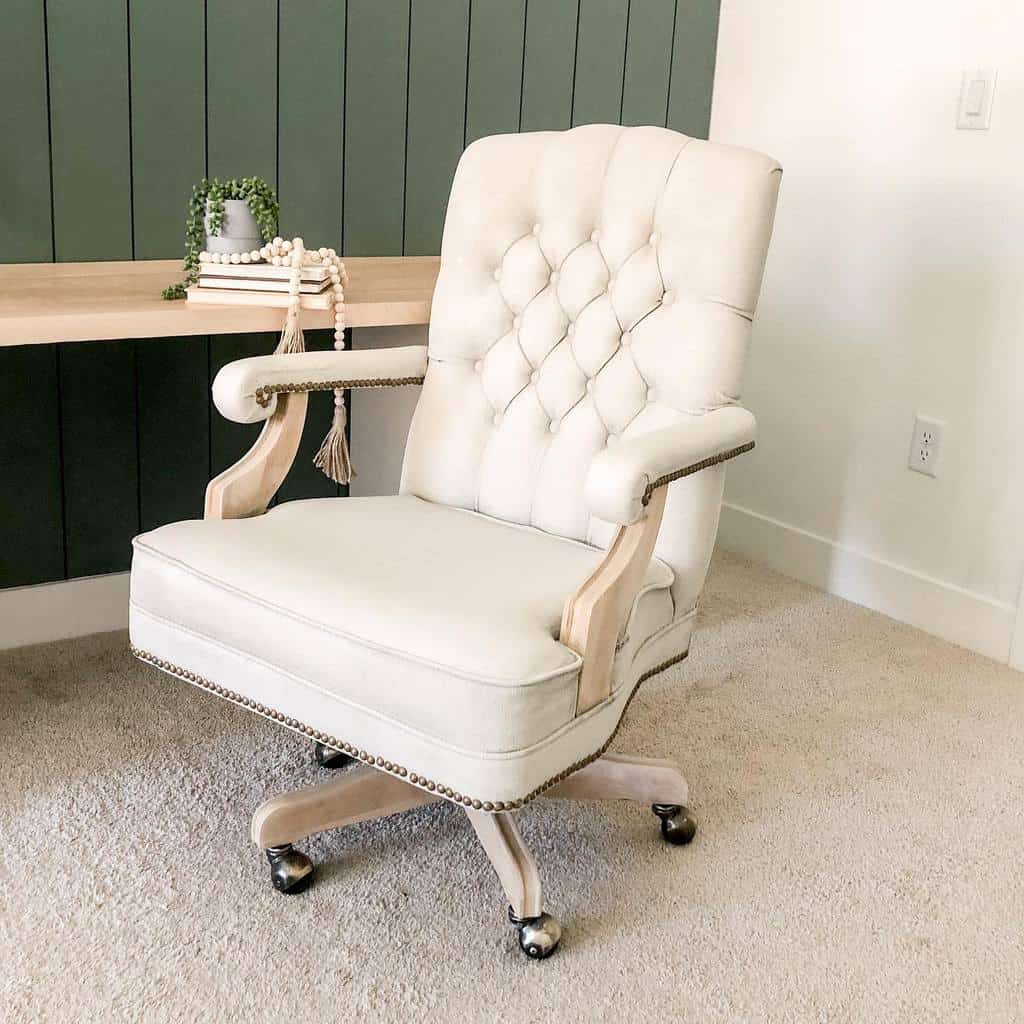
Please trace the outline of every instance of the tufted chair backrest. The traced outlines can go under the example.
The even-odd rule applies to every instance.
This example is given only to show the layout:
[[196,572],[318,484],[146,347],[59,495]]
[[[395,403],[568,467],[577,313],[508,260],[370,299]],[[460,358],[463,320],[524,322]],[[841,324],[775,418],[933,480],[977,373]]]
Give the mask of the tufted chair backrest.
[[[780,177],[775,161],[754,152],[708,143],[661,128],[590,125],[566,131],[497,136],[478,140],[465,151],[458,166],[449,202],[429,332],[429,366],[406,448],[402,491],[605,547],[615,528],[591,517],[583,500],[584,481],[592,458],[611,444],[737,401],[752,317],[758,296]],[[677,615],[690,611],[700,592],[716,533],[725,472],[721,466],[672,483],[656,553],[674,569]]]

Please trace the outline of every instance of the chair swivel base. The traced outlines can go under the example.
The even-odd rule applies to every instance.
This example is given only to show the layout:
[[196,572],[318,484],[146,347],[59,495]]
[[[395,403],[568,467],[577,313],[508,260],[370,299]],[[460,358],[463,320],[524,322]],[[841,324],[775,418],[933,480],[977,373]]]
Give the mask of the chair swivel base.
[[[366,765],[358,765],[336,777],[304,789],[285,793],[264,803],[253,814],[252,840],[267,853],[274,888],[288,895],[304,891],[313,881],[313,864],[291,844],[319,832],[394,814],[443,799],[436,793],[421,789],[395,776]],[[546,791],[545,798],[581,800],[610,799],[647,803],[660,820],[662,836],[672,845],[686,845],[693,840],[698,825],[686,807],[687,785],[677,766],[670,761],[607,753]],[[520,948],[530,959],[545,959],[558,949],[562,933],[560,922],[543,910],[539,872],[510,812],[491,813],[465,808],[466,813],[509,901],[509,920],[515,928]]]

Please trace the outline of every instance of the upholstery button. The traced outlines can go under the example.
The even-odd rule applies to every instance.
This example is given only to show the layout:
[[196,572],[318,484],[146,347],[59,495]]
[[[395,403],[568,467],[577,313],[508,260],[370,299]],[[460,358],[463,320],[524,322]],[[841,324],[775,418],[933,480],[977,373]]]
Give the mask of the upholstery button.
[[673,295],[670,291],[666,291],[662,298],[662,305],[671,305],[674,299]]
[[599,240],[600,234],[599,230],[595,230],[590,234],[590,239],[592,242],[596,242]]
[[610,447],[614,445],[617,441],[617,436],[614,434],[609,434],[609,435],[606,441],[606,445]]
[[521,317],[517,315],[513,319],[513,328],[519,328],[521,321]]
[[530,383],[536,383],[539,378],[539,372],[535,371],[530,374]]
[[649,240],[649,244],[652,246],[656,245],[660,237],[656,231],[650,235]]
[[495,281],[499,281],[501,278],[501,268],[496,268],[493,273],[493,277]]
[[533,225],[532,230],[532,234],[535,236],[539,236],[541,229],[540,223]]
[[567,335],[572,336],[575,332],[575,327],[574,323],[570,323],[567,328]]
[[474,364],[474,370],[478,373],[482,371],[483,365],[483,360],[477,360]]
[[549,425],[549,430],[552,434],[556,433],[559,429],[560,425],[560,421],[556,419],[552,421]]
[[556,284],[559,278],[558,271],[552,271],[549,279],[551,284]]
[[589,393],[593,392],[594,388],[594,379],[589,379],[586,384],[586,391]]
[[622,346],[627,347],[630,345],[632,340],[630,332],[624,332],[621,337],[621,342]]
[[607,291],[612,291],[615,283],[615,278],[610,276],[607,286]]
[[493,423],[496,427],[501,421],[502,417],[500,413],[496,413],[493,418]]

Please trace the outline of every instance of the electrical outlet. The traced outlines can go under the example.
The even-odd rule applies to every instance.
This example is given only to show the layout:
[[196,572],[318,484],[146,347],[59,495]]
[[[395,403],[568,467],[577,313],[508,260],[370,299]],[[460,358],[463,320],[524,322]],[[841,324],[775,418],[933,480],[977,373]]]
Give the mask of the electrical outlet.
[[908,461],[908,469],[933,477],[937,476],[937,469],[941,448],[943,432],[945,426],[943,422],[919,415],[915,421]]

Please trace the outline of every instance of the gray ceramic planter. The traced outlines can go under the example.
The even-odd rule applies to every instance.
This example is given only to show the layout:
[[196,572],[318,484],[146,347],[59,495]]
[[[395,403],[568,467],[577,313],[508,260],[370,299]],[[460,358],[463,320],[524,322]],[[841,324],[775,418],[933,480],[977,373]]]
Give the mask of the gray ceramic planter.
[[205,217],[207,251],[220,253],[227,252],[236,252],[259,249],[263,244],[258,225],[245,200],[224,200],[224,218],[219,235],[210,235],[209,230],[209,216]]

